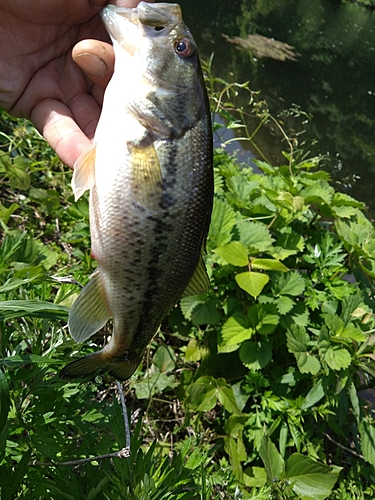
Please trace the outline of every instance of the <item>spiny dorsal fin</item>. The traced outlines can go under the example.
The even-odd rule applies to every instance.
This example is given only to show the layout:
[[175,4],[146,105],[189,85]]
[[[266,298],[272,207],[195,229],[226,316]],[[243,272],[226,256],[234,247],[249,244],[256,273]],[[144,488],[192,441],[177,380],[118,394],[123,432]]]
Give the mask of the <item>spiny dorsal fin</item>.
[[95,271],[92,275],[90,280],[83,289],[71,308],[69,314],[68,325],[71,336],[78,342],[83,342],[103,327],[107,322],[111,315],[108,308],[100,273],[99,271]]
[[72,188],[74,195],[76,201],[83,195],[85,191],[91,189],[94,183],[95,177],[96,144],[93,144],[92,146],[80,155],[75,163],[73,175],[72,180]]

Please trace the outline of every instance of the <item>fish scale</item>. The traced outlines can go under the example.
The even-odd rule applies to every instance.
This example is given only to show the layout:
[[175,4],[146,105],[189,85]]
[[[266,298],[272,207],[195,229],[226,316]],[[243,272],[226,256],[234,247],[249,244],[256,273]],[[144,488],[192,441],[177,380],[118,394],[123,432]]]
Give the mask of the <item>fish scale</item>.
[[98,268],[71,308],[68,323],[71,336],[81,343],[102,328],[109,318],[113,317],[113,332],[110,341],[103,349],[69,364],[60,372],[63,378],[89,378],[101,373],[108,373],[118,379],[125,380],[131,376],[141,361],[146,347],[157,332],[164,317],[183,295],[202,293],[208,288],[208,279],[202,257],[202,253],[208,230],[213,198],[212,137],[209,108],[194,40],[182,19],[180,7],[175,4],[149,4],[142,1],[135,10],[109,5],[103,9],[102,19],[112,39],[115,52],[115,71],[104,97],[103,108],[92,148],[79,159],[75,168],[72,185],[77,199],[86,189],[90,189],[90,227],[93,257],[98,261]]

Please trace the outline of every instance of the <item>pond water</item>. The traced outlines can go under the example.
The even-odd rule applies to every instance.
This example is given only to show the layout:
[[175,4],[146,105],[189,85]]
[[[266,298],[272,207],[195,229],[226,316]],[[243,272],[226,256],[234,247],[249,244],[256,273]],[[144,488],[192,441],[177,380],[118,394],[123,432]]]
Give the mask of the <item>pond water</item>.
[[[261,91],[260,97],[266,100],[274,117],[297,104],[298,109],[313,115],[304,126],[305,132],[298,139],[311,154],[327,154],[325,165],[340,189],[365,202],[369,208],[368,216],[375,217],[375,13],[355,4],[344,4],[336,0],[180,0],[186,22],[192,30],[203,58],[207,58],[214,52],[213,73],[229,81],[245,82],[249,80],[251,89]],[[223,34],[232,37],[238,36],[245,38],[250,34],[259,34],[288,44],[294,47],[297,54],[296,61],[282,61],[264,57],[258,58],[248,49],[239,50],[224,38]],[[259,137],[260,148],[275,165],[280,161],[280,143],[272,130],[263,130]],[[287,118],[287,127],[300,127],[303,120]],[[255,151],[246,154],[254,155]]]

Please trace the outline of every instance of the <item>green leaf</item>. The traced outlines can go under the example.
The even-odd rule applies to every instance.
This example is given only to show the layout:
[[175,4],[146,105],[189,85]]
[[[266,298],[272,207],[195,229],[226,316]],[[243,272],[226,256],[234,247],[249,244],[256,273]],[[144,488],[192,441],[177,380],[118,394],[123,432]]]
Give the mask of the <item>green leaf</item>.
[[227,244],[231,239],[231,233],[236,221],[236,213],[226,201],[215,198],[211,219],[210,229],[209,230],[209,242],[212,242],[217,247]]
[[223,326],[221,331],[221,335],[222,343],[226,345],[234,345],[239,344],[246,340],[250,339],[253,334],[254,330],[245,326],[246,323],[244,319],[239,317],[230,317]]
[[293,233],[287,233],[281,235],[276,241],[270,252],[273,257],[277,259],[283,260],[288,257],[296,254],[304,250],[304,241],[303,237],[297,234]]
[[285,295],[298,296],[302,294],[305,289],[305,282],[303,277],[299,273],[295,271],[295,272],[288,273],[280,276],[277,282],[274,287],[276,295]]
[[191,406],[195,411],[208,411],[212,409],[216,405],[217,401],[217,395],[216,386],[213,381],[215,380],[210,377],[201,377],[193,384],[188,387],[187,392],[187,404]]
[[356,387],[355,386],[352,379],[350,379],[348,383],[348,391],[353,411],[353,413],[357,421],[357,424],[359,424],[361,419],[361,412],[360,407],[359,400]]
[[351,356],[347,349],[334,347],[329,347],[325,353],[324,360],[332,370],[339,370],[347,368],[351,362]]
[[268,259],[256,258],[251,260],[251,267],[254,269],[269,271],[273,271],[286,272],[290,270],[284,265],[284,264],[277,260],[273,259]]
[[294,300],[287,296],[280,296],[277,300],[276,304],[279,312],[283,315],[289,313],[293,308],[295,304]]
[[309,408],[313,406],[323,398],[325,394],[325,392],[323,387],[322,380],[319,380],[310,390],[305,399],[301,407],[302,411]]
[[269,279],[268,275],[262,273],[252,272],[245,272],[236,275],[235,278],[237,283],[240,287],[251,295],[255,298],[261,293],[265,285],[268,283]]
[[246,486],[251,487],[256,487],[261,488],[266,484],[267,480],[267,474],[265,468],[253,466],[245,469],[243,479],[244,477],[244,482]]
[[321,366],[319,361],[307,351],[307,345],[310,339],[305,329],[294,325],[287,331],[287,345],[289,352],[293,353],[296,358],[298,367],[301,373],[310,373],[315,376],[319,371]]
[[268,436],[264,436],[259,450],[259,454],[262,460],[266,470],[268,482],[268,484],[272,484],[275,480],[279,479],[282,473],[284,466],[284,461],[273,442],[272,442]]
[[241,266],[239,267],[247,266],[248,262],[248,253],[246,248],[241,242],[235,241],[229,244],[215,249],[214,252],[224,259],[227,262],[235,266]]
[[243,364],[248,368],[252,370],[259,370],[263,368],[271,361],[272,357],[272,346],[271,342],[261,340],[257,342],[249,341],[244,342],[241,346],[239,352],[240,358]]
[[161,372],[167,373],[175,368],[176,364],[176,358],[175,354],[173,350],[170,346],[161,345],[157,350],[153,358],[153,362]]
[[239,232],[241,244],[242,242],[249,250],[249,251],[253,253],[258,252],[262,252],[268,250],[271,246],[274,240],[271,235],[265,224],[258,222],[249,221],[245,220],[242,220],[237,223],[237,227]]
[[219,388],[218,393],[218,398],[220,402],[227,411],[232,414],[240,414],[241,412],[239,408],[238,407],[232,388],[226,384],[226,385]]
[[190,339],[185,352],[185,358],[189,363],[189,361],[194,362],[199,361],[207,357],[210,353],[210,352],[209,348],[200,342],[196,339]]
[[3,429],[6,423],[8,414],[10,407],[10,399],[8,383],[7,379],[4,374],[0,371],[0,434]]
[[341,467],[330,467],[320,463],[316,462],[310,458],[299,453],[295,453],[289,457],[286,466],[286,478],[293,484],[292,488],[295,493],[305,498],[317,500],[323,500],[330,495],[340,473]]
[[20,206],[19,204],[15,203],[10,204],[10,205],[7,209],[0,201],[0,221],[1,221],[5,224],[7,224],[11,216]]
[[51,319],[67,319],[69,309],[63,306],[47,302],[35,300],[10,300],[12,301],[0,302],[0,319],[7,319],[26,316],[32,316]]
[[362,453],[366,461],[370,463],[371,465],[375,466],[375,430],[374,425],[370,423],[366,418],[360,422],[359,427],[360,437],[360,441]]

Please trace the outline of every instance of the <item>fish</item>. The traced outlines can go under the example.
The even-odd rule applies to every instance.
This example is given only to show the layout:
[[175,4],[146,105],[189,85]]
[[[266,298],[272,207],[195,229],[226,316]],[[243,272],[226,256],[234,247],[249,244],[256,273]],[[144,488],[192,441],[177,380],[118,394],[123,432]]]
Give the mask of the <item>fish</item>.
[[59,372],[62,379],[92,378],[100,374],[108,374],[118,380],[128,380],[141,363],[145,350],[158,331],[163,319],[183,296],[204,293],[210,285],[203,258],[213,202],[213,146],[209,104],[196,45],[192,35],[182,18],[179,4],[140,2],[136,8],[131,9],[110,5],[101,10],[101,18],[112,40],[115,54],[115,69],[104,95],[103,106],[92,146],[76,162],[72,180],[72,187],[76,200],[89,189],[91,249],[98,266],[70,309],[68,323],[70,334],[76,342],[83,342],[102,329],[109,319],[113,318],[113,330],[110,340],[102,349],[68,364]]

